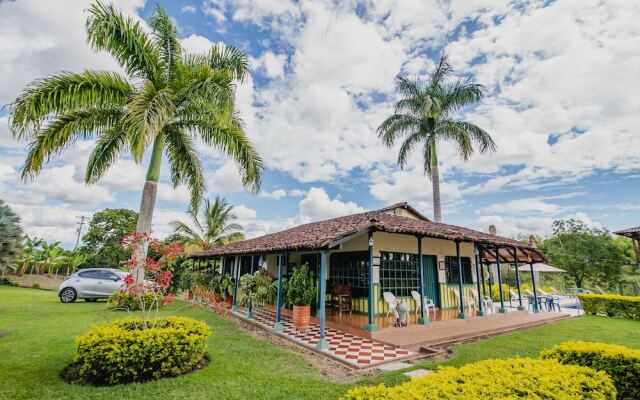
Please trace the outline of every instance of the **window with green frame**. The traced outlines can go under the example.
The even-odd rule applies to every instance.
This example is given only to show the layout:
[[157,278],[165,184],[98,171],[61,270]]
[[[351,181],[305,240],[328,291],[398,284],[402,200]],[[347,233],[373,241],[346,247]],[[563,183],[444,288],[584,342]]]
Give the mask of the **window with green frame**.
[[[445,256],[445,262],[446,282],[450,284],[459,284],[459,271],[457,263],[457,257],[453,256]],[[461,261],[463,274],[463,284],[472,284],[473,282],[472,272],[471,265],[471,261],[469,257],[461,257]]]
[[348,252],[334,253],[330,255],[330,264],[328,281],[328,287],[330,291],[334,284],[348,284],[351,288],[351,293],[353,297],[364,297],[368,296],[368,269],[369,255],[368,251],[363,251],[359,252]]
[[380,297],[383,292],[391,292],[397,297],[410,297],[413,290],[419,291],[419,266],[417,254],[386,252],[381,252],[380,273]]

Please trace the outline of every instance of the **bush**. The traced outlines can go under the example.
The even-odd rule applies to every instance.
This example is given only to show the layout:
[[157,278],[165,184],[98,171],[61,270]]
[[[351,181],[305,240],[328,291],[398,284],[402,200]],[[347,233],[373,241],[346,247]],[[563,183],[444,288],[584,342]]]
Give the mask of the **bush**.
[[[112,294],[108,299],[108,308],[112,310],[121,311],[138,311],[141,309],[140,304],[137,298],[131,294],[119,291]],[[143,296],[145,307],[148,311],[153,308],[155,300],[155,305],[161,305],[162,301],[162,297],[152,292],[145,292]]]
[[597,315],[606,315],[610,317],[619,317],[633,319],[640,319],[640,296],[603,295],[597,294],[578,294],[582,307],[586,314]]
[[294,306],[310,306],[316,298],[315,281],[313,274],[308,264],[304,264],[294,268],[293,272],[288,282],[287,291],[287,298]]
[[34,289],[41,289],[41,285],[38,283],[34,282],[31,287]]
[[12,286],[17,287],[19,286],[19,282],[12,279],[8,277],[4,276],[0,277],[0,285]]
[[79,375],[83,382],[95,384],[113,384],[145,381],[180,375],[196,368],[204,361],[207,337],[211,334],[210,328],[203,322],[184,317],[167,317],[150,320],[148,329],[142,329],[142,319],[122,319],[106,325],[95,327],[76,339],[77,353],[75,359],[80,366]]
[[616,391],[610,378],[603,372],[584,367],[563,365],[553,360],[538,360],[523,358],[500,360],[486,360],[466,365],[460,368],[444,367],[428,375],[394,387],[377,386],[352,389],[341,399],[346,400],[358,400],[381,399],[390,400],[419,399],[423,400],[474,399],[514,399],[519,398],[532,400],[545,399],[570,400],[581,399],[615,399]]
[[640,399],[640,356],[640,350],[631,349],[623,346],[600,343],[580,342],[564,342],[540,353],[542,358],[556,360],[564,364],[578,365],[590,367],[596,370],[606,372],[613,380],[617,390],[619,399]]

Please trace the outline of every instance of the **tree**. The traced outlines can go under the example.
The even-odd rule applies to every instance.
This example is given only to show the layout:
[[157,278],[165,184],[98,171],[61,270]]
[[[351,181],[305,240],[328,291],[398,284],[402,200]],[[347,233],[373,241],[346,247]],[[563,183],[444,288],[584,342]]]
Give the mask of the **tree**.
[[127,209],[105,209],[94,214],[88,226],[88,229],[82,240],[83,245],[81,250],[88,255],[81,266],[90,267],[119,268],[121,264],[131,257],[131,253],[127,249],[123,248],[122,243],[124,237],[135,232],[138,215],[135,211]]
[[234,206],[230,204],[223,198],[216,196],[215,200],[213,204],[207,199],[205,202],[201,218],[199,218],[197,210],[190,209],[187,213],[195,226],[195,229],[191,228],[188,224],[181,221],[173,221],[171,224],[174,230],[174,235],[181,238],[178,241],[186,246],[188,252],[193,252],[206,250],[244,239],[243,235],[240,231],[243,227],[236,223],[237,217],[233,212]]
[[63,262],[64,258],[64,254],[65,250],[60,246],[60,241],[49,243],[45,241],[41,241],[42,251],[42,263],[44,271],[46,271],[49,276],[51,276],[53,270]]
[[23,233],[20,224],[20,219],[4,201],[0,200],[0,270],[4,271],[7,269],[12,267],[11,265],[14,260],[22,254],[22,247]]
[[401,98],[396,104],[394,113],[377,128],[378,135],[388,147],[392,147],[397,140],[404,139],[399,151],[397,163],[402,168],[406,165],[410,153],[417,147],[421,147],[424,173],[431,178],[432,182],[435,222],[441,222],[440,180],[437,151],[437,144],[441,141],[450,141],[456,143],[458,152],[465,161],[474,153],[474,144],[478,146],[481,153],[496,151],[496,146],[489,134],[479,127],[471,123],[456,119],[455,114],[461,109],[481,100],[486,92],[482,85],[471,83],[470,79],[461,79],[452,83],[450,79],[454,73],[448,61],[447,56],[443,54],[438,64],[426,83],[400,76],[396,79],[396,90]]
[[[149,21],[151,32],[147,33],[139,23],[123,15],[112,6],[97,2],[89,7],[86,27],[89,44],[97,51],[108,51],[121,66],[128,76],[111,72],[87,70],[81,73],[64,72],[37,80],[30,84],[11,106],[10,124],[13,137],[32,141],[22,172],[23,180],[39,174],[45,163],[76,140],[97,138],[97,142],[88,162],[85,177],[86,183],[95,183],[123,153],[129,152],[137,163],[141,163],[147,149],[152,147],[135,231],[149,234],[153,215],[163,153],[167,156],[173,186],[183,183],[191,189],[191,208],[197,208],[205,190],[205,181],[196,146],[196,140],[215,148],[237,163],[244,185],[256,192],[259,188],[262,168],[262,160],[249,141],[244,131],[243,122],[235,109],[235,82],[243,80],[248,73],[247,57],[241,50],[225,45],[214,45],[207,54],[188,54],[182,49],[175,24],[159,5]],[[134,257],[141,263],[146,256],[148,245],[141,244]],[[142,264],[135,270],[136,279],[142,279],[143,271]]]
[[553,265],[566,270],[566,276],[573,280],[577,287],[582,287],[588,282],[592,284],[612,286],[619,281],[623,265],[628,261],[619,246],[615,243],[609,232],[603,228],[587,226],[584,222],[576,219],[554,221],[552,228],[552,235],[541,242],[540,247]]

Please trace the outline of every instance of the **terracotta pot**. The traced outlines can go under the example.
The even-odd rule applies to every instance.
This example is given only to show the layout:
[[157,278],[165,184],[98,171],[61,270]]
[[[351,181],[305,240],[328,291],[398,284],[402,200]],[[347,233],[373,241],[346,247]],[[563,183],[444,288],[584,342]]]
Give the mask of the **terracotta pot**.
[[187,296],[188,300],[193,300],[194,296],[194,295],[193,291],[189,290],[188,291]]
[[292,318],[293,324],[296,329],[301,330],[306,329],[310,324],[310,306],[298,306],[294,305],[293,308]]
[[232,307],[233,303],[233,297],[229,295],[227,295],[224,300],[225,307],[230,309]]

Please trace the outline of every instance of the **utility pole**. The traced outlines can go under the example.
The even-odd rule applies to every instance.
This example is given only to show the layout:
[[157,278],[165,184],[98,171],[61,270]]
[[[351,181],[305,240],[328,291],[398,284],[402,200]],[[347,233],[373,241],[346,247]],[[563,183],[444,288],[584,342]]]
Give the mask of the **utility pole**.
[[75,217],[80,219],[80,221],[76,224],[78,224],[77,233],[77,238],[74,250],[76,250],[79,244],[79,240],[80,240],[82,228],[84,224],[85,218],[85,216],[81,216],[79,217]]

